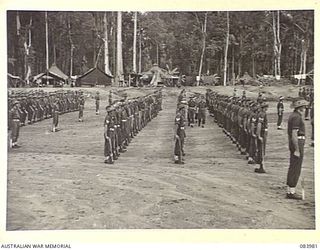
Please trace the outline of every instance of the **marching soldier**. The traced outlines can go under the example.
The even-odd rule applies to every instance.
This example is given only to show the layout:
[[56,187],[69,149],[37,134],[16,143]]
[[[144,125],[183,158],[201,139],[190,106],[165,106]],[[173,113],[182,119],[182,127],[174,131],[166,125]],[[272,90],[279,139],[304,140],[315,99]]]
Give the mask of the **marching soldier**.
[[284,97],[282,96],[280,96],[279,101],[277,105],[277,115],[278,113],[277,128],[279,130],[283,129],[282,128],[281,126],[283,117],[284,110],[284,106],[283,101]]

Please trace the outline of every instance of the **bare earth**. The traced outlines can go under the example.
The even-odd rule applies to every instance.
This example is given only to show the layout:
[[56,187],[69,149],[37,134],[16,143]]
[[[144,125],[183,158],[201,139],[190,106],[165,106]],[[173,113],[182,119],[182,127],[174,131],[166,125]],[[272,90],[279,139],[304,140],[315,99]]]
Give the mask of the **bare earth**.
[[[310,121],[306,121],[307,137],[302,176],[305,180],[306,199],[302,201],[289,200],[285,198],[289,152],[288,151],[286,130],[276,130],[276,102],[269,102],[269,133],[266,154],[266,162],[267,174],[261,175],[254,173],[254,166],[248,165],[245,159],[208,115],[206,128],[187,128],[185,165],[173,165],[173,129],[177,96],[180,90],[165,88],[163,94],[163,110],[132,140],[127,152],[122,154],[113,166],[104,164],[103,147],[103,122],[105,111],[102,107],[100,116],[95,115],[94,100],[89,97],[86,102],[83,123],[77,122],[78,112],[61,115],[59,123],[61,131],[54,133],[49,132],[52,120],[46,120],[35,124],[22,127],[19,141],[22,147],[18,149],[10,149],[8,155],[7,230],[82,229],[184,229],[194,228],[235,229],[315,229],[314,156],[313,148],[309,146],[311,129]],[[103,89],[101,107],[107,106],[107,89]],[[285,103],[285,111],[284,126],[290,111],[289,103]],[[128,90],[131,96],[139,94],[139,90]],[[204,92],[204,88],[187,90]],[[301,193],[300,181],[296,190]],[[96,89],[89,89],[93,94]]]

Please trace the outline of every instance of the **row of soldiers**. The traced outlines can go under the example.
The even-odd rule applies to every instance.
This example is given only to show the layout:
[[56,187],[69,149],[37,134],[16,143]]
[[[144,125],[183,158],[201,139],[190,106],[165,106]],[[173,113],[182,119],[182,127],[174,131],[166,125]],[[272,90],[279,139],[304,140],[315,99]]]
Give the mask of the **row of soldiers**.
[[18,93],[12,92],[8,94],[8,113],[9,147],[16,148],[20,146],[17,143],[19,135],[20,127],[29,124],[53,117],[52,128],[52,132],[58,131],[59,115],[65,113],[79,110],[79,121],[83,121],[82,120],[85,99],[82,91],[65,91],[61,90],[53,92],[45,92],[43,90],[39,91],[19,92]]
[[308,88],[304,87],[300,87],[299,90],[298,96],[303,99],[307,101],[309,103],[305,108],[305,120],[309,120],[309,115],[311,120],[312,119],[313,119],[312,115],[312,110],[314,102],[314,91],[312,87]]
[[265,173],[264,164],[264,160],[268,130],[268,122],[266,113],[268,106],[265,99],[260,95],[256,101],[246,98],[245,90],[240,98],[235,95],[231,96],[223,95],[208,89],[206,93],[206,99],[208,108],[211,115],[213,116],[216,123],[223,128],[223,132],[229,137],[234,144],[236,144],[241,154],[247,156],[248,162],[250,164],[260,164],[259,168],[254,169],[256,173]]
[[9,93],[8,98],[8,110],[10,111],[13,106],[13,102],[17,102],[18,106],[18,110],[20,118],[20,125],[22,126],[44,120],[50,118],[54,116],[54,112],[57,111],[61,114],[71,112],[78,111],[81,105],[84,100],[83,91],[75,91],[67,90],[69,91],[60,90],[53,92],[46,92],[42,90],[38,91],[19,92],[17,93],[13,92]]
[[156,116],[162,108],[162,90],[160,89],[151,94],[141,97],[133,98],[128,100],[124,99],[112,103],[106,107],[107,113],[104,120],[104,133],[105,145],[104,147],[105,163],[109,164],[113,164],[115,160],[117,160],[121,153],[125,152],[127,147],[133,138]]

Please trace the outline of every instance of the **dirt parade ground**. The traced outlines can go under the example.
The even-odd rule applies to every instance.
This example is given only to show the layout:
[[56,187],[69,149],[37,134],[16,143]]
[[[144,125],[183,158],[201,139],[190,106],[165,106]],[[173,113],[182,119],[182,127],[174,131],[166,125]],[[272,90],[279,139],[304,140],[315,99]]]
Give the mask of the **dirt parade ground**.
[[[181,89],[173,88],[163,88],[163,110],[133,139],[128,148],[113,165],[104,164],[104,150],[103,123],[110,88],[101,88],[101,115],[95,115],[95,101],[90,94],[95,94],[96,88],[84,89],[87,96],[84,113],[84,122],[78,122],[78,112],[64,114],[59,117],[60,132],[50,133],[52,118],[21,128],[19,140],[20,148],[9,149],[7,172],[7,230],[26,230],[97,229],[315,229],[314,150],[309,146],[311,130],[310,121],[305,121],[307,134],[302,174],[296,192],[301,193],[301,178],[305,181],[305,200],[301,201],[286,199],[286,179],[289,162],[289,154],[286,124],[290,111],[290,100],[285,100],[284,130],[277,130],[276,101],[269,101],[268,117],[269,125],[268,141],[266,151],[266,174],[258,174],[254,172],[255,165],[248,165],[246,160],[208,114],[205,127],[186,127],[185,156],[185,165],[174,164],[173,158],[174,136],[174,122],[178,95]],[[132,88],[126,90],[129,96],[143,95],[154,90],[153,88],[141,90]],[[190,88],[186,92],[195,91],[205,93],[205,87]],[[234,88],[229,88],[230,96]],[[257,97],[257,92],[252,94]]]

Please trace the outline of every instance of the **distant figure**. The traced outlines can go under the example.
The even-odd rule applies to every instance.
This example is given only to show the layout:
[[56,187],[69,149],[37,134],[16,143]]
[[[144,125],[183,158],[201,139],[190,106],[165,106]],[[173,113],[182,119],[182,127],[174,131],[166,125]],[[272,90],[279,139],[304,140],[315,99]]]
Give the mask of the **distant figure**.
[[54,103],[52,107],[52,113],[53,121],[52,128],[52,132],[57,132],[58,130],[59,116],[60,108],[59,103],[59,99],[57,96],[54,101]]
[[280,96],[279,99],[279,101],[277,105],[277,110],[278,118],[277,125],[277,129],[280,130],[282,129],[281,125],[282,123],[284,110],[284,106],[283,101],[284,97],[282,96]]
[[19,101],[15,100],[14,100],[12,104],[13,106],[10,111],[9,113],[10,121],[10,127],[12,131],[11,135],[11,139],[10,143],[12,148],[16,148],[20,147],[17,143],[19,137],[20,123],[19,104],[20,106]]
[[191,98],[190,96],[190,99],[188,103],[188,126],[189,126],[193,127],[195,122],[196,105],[196,103],[194,98],[195,98],[193,95]]
[[202,125],[201,126],[203,129],[205,124],[206,118],[206,102],[204,96],[201,96],[200,102],[198,104],[198,126]]
[[113,105],[112,104],[112,90],[110,90],[109,93],[109,97],[108,102],[109,100],[109,106]]
[[83,122],[83,115],[85,100],[82,92],[80,93],[79,108],[79,122]]
[[305,108],[308,103],[305,99],[294,100],[291,106],[294,110],[289,117],[288,122],[288,126],[287,130],[288,134],[290,155],[289,167],[287,175],[287,199],[297,199],[299,200],[303,198],[296,194],[295,188],[298,182],[301,172],[302,165],[304,153],[305,135],[305,125],[302,116],[305,111]]
[[99,91],[97,91],[95,97],[95,101],[96,111],[96,115],[99,115],[99,110],[100,102],[100,98]]

